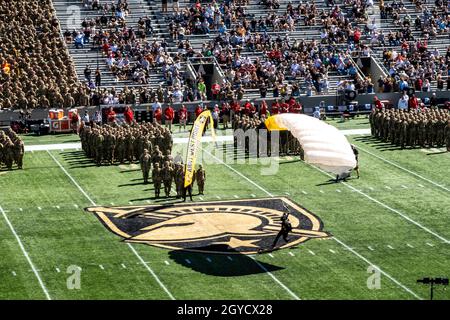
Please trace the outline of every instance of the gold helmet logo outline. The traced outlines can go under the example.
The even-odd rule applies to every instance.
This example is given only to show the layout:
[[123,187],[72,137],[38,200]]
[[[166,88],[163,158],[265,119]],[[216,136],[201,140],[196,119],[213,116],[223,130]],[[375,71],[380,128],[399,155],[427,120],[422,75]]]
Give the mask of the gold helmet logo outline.
[[286,197],[269,198],[247,199],[206,202],[180,203],[168,205],[153,205],[106,207],[91,207],[84,210],[94,213],[99,219],[110,231],[123,238],[126,242],[147,244],[156,247],[174,250],[184,250],[194,252],[229,254],[255,254],[260,249],[266,249],[273,241],[281,226],[281,218],[284,213],[284,208],[289,207],[292,230],[289,236],[290,241],[281,245],[278,249],[283,249],[295,246],[313,238],[326,238],[331,235],[323,230],[323,223],[319,218],[309,211]]

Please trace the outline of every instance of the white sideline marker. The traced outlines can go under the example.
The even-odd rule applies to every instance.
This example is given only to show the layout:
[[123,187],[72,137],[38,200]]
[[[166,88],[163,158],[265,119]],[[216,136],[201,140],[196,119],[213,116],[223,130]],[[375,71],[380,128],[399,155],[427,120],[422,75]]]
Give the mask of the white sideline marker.
[[51,300],[51,298],[40,276],[31,259],[28,254],[28,253],[23,245],[21,240],[17,233],[16,232],[10,221],[2,207],[0,205],[0,211],[2,214],[5,220],[11,231],[15,237],[23,254],[35,275],[41,287],[41,288],[45,295],[47,300]]
[[329,249],[330,252],[334,254],[336,253],[333,249]]
[[114,203],[113,202],[109,203],[114,206]]
[[133,204],[130,200],[129,203],[131,206]]
[[99,267],[103,270],[104,270],[104,266],[100,264]]
[[289,252],[289,255],[294,256],[296,256],[291,252]]
[[22,208],[18,208],[20,209],[18,210],[22,212],[24,210]]
[[251,195],[252,197],[256,197],[256,195],[252,194]]
[[222,198],[220,196],[216,195],[216,198],[220,200]]
[[407,189],[408,189],[408,187],[404,185],[401,185],[402,188]]
[[374,188],[373,187],[369,187],[370,190],[373,191],[374,191]]
[[121,266],[124,270],[125,269],[127,268],[122,262]]
[[289,196],[291,194],[289,192],[285,192],[285,194]]
[[189,259],[185,259],[185,261],[189,264],[191,264],[191,261]]
[[414,246],[410,245],[412,244],[407,243],[407,246],[411,248],[414,248]]
[[370,246],[368,246],[368,249],[372,251],[374,251],[374,249]]
[[422,184],[418,184],[419,187],[424,188],[424,186]]
[[267,254],[272,258],[274,258],[274,257],[271,253]]
[[228,260],[233,261],[232,257],[231,256],[227,256]]
[[431,247],[433,247],[435,246],[431,243],[427,242],[426,244]]
[[58,209],[60,209],[60,206],[58,205],[55,207]]
[[78,208],[78,205],[76,204],[73,205],[75,206],[73,207]]
[[340,193],[342,191],[340,189],[336,189],[336,192]]
[[12,275],[15,276],[17,275],[15,271],[12,271]]
[[319,190],[320,193],[324,193],[324,191],[323,190]]
[[392,188],[388,186],[385,186],[386,189],[391,190],[392,190]]
[[391,245],[388,245],[386,246],[390,249],[394,249]]
[[164,261],[166,265],[169,265],[169,262],[166,260]]
[[149,204],[152,203],[148,200],[145,201]]
[[40,212],[42,209],[41,207],[37,207]]
[[210,264],[212,261],[208,256],[206,259]]
[[308,251],[311,255],[315,255],[316,254],[312,251],[308,249]]
[[302,193],[306,195],[309,194],[303,190],[302,189]]
[[199,199],[203,201],[204,200],[203,197],[200,196]]
[[239,197],[240,196],[234,195],[234,198],[238,199]]
[[60,270],[57,266],[55,269],[57,273],[60,273]]

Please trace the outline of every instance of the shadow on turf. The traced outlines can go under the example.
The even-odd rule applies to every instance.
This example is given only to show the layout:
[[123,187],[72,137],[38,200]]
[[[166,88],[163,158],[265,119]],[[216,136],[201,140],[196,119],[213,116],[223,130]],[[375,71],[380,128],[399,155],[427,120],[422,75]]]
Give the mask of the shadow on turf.
[[[200,253],[183,250],[174,250],[169,252],[169,257],[178,264],[197,272],[207,275],[226,277],[244,276],[276,271],[284,269],[284,268],[263,262],[258,261],[259,265],[251,258],[249,256],[230,251],[226,245],[211,245],[206,247],[193,248],[192,250],[202,250],[227,251],[234,254],[227,255],[223,254],[214,254]],[[212,261],[210,262],[206,259],[208,258]]]

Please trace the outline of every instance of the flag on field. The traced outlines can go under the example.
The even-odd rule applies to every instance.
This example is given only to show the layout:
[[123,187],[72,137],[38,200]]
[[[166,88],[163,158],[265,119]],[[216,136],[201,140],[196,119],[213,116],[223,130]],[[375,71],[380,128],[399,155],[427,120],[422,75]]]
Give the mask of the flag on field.
[[213,126],[213,121],[211,113],[208,109],[199,115],[195,121],[191,130],[188,146],[186,158],[185,175],[185,179],[184,186],[187,187],[192,183],[195,169],[195,165],[197,157],[198,148],[201,142],[201,140],[205,126],[209,118],[211,127],[213,140],[215,141],[215,134]]

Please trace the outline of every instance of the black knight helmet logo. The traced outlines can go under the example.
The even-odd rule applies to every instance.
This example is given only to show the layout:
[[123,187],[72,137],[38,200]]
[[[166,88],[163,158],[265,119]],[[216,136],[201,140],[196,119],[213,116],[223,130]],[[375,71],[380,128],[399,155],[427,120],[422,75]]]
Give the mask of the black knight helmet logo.
[[141,243],[174,250],[179,249],[197,252],[253,254],[270,246],[281,227],[281,219],[287,208],[290,213],[289,217],[292,227],[288,243],[283,243],[281,249],[294,246],[313,238],[325,238],[331,236],[326,232],[322,231],[323,225],[320,219],[309,211],[286,198],[275,198],[255,199],[213,202],[184,203],[167,205],[152,205],[113,207],[95,207],[87,208],[87,212],[93,212],[108,229],[128,242]]

